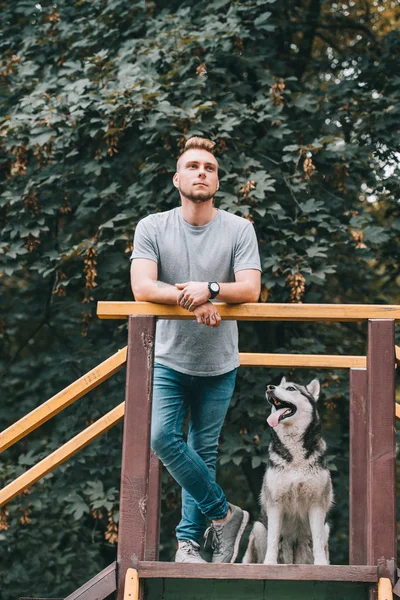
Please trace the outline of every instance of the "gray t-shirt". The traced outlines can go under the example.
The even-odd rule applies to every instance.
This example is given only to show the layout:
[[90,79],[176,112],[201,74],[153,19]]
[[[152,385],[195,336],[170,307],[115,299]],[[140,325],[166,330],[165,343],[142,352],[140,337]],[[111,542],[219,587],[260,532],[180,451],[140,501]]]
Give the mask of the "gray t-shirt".
[[[132,259],[139,258],[150,259],[158,264],[158,280],[171,284],[198,281],[235,282],[235,272],[247,269],[261,270],[257,241],[253,225],[248,220],[219,209],[215,218],[204,226],[193,226],[183,220],[180,207],[168,211],[150,215],[141,220],[136,227]],[[239,366],[237,322],[233,321],[222,321],[218,328],[209,327],[194,321],[158,320],[156,332],[155,361],[185,374],[200,376],[217,376],[228,372]]]

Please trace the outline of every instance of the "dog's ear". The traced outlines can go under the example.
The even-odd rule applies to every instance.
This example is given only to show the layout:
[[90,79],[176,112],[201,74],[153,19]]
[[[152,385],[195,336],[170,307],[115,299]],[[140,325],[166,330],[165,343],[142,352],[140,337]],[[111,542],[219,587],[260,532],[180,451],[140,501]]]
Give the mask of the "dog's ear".
[[286,378],[284,377],[283,376],[279,385],[282,386],[286,383]]
[[320,384],[318,379],[314,379],[308,384],[307,388],[310,393],[314,398],[317,401],[319,397],[320,393]]

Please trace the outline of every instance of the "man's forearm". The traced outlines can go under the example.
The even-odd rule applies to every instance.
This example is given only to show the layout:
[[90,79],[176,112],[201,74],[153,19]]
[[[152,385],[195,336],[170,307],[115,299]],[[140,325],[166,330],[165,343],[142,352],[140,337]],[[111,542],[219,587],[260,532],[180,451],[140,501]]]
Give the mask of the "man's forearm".
[[259,285],[248,281],[244,281],[240,282],[224,283],[219,283],[220,287],[220,292],[217,297],[217,300],[228,303],[234,303],[257,302],[260,294],[260,289]]
[[134,285],[132,282],[132,289],[136,301],[144,301],[165,304],[177,304],[177,300],[179,292],[175,286],[156,280],[148,280],[138,285]]

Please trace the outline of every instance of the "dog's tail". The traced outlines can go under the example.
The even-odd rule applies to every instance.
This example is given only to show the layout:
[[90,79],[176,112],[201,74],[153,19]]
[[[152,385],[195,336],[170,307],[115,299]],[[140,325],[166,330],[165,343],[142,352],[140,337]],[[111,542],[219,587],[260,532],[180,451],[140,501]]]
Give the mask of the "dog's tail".
[[254,525],[250,535],[247,549],[243,558],[242,562],[247,564],[252,563],[263,563],[265,558],[267,547],[267,531],[264,525],[260,521],[256,521]]

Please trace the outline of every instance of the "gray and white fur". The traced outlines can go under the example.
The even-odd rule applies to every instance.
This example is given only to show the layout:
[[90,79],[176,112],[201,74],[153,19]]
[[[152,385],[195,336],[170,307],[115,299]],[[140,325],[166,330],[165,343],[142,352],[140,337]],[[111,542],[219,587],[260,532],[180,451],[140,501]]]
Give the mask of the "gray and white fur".
[[271,441],[269,445],[269,462],[265,472],[260,497],[261,513],[258,521],[253,525],[243,563],[286,564],[313,564],[325,565],[329,564],[329,553],[328,549],[329,527],[326,521],[326,516],[333,502],[333,494],[330,473],[326,464],[326,445],[321,434],[320,419],[316,406],[320,391],[319,381],[315,379],[306,387],[287,381],[284,377],[278,386],[268,385],[266,389],[266,397],[272,406],[271,413],[267,420],[271,427]]

